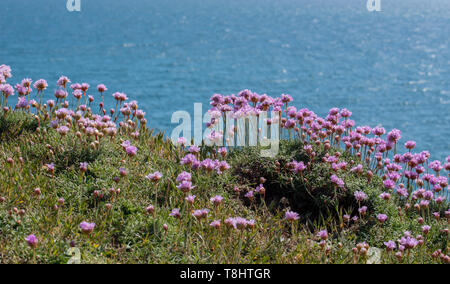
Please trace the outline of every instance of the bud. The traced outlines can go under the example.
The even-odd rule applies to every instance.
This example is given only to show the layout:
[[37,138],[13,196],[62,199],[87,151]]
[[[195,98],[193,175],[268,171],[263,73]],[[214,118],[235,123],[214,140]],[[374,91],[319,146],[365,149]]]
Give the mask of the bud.
[[34,189],[34,193],[36,196],[40,196],[41,195],[41,191],[40,188],[36,188]]
[[146,209],[146,212],[149,214],[154,214],[154,211],[155,209],[153,205],[149,205]]

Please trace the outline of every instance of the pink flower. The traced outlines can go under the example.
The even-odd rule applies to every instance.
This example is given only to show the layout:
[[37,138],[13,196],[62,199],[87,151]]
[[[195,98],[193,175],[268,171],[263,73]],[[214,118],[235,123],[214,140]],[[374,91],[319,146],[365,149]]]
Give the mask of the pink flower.
[[219,149],[218,152],[222,157],[226,157],[227,153],[227,148],[223,147]]
[[386,251],[393,251],[396,247],[396,246],[395,242],[394,242],[390,240],[388,242],[384,242],[384,244],[386,247]]
[[187,139],[183,137],[179,137],[177,140],[177,144],[178,144],[182,146],[186,145],[187,140],[185,140]]
[[286,211],[285,216],[285,218],[286,220],[291,222],[299,219],[299,217],[298,213],[291,211]]
[[220,174],[229,169],[230,168],[229,164],[225,161],[220,161],[217,165],[216,167],[218,175],[219,174]]
[[378,196],[380,197],[380,198],[384,200],[389,200],[391,197],[392,196],[388,193],[384,192]]
[[194,195],[190,195],[185,198],[188,203],[192,205],[194,203],[196,196]]
[[210,223],[210,226],[216,229],[219,229],[221,225],[220,221],[218,220],[214,220],[214,221]]
[[57,84],[59,86],[65,88],[67,84],[71,82],[66,76],[62,76],[58,79]]
[[388,218],[388,216],[384,214],[378,214],[377,217],[378,221],[383,224]]
[[182,172],[177,176],[176,181],[178,182],[187,181],[191,181],[191,174],[187,172],[184,171]]
[[32,234],[30,235],[25,238],[25,240],[30,247],[34,249],[36,248],[38,244],[38,240],[34,234]]
[[417,246],[418,245],[418,241],[414,238],[410,236],[405,236],[400,239],[399,242],[405,249],[411,249]]
[[213,197],[209,200],[216,206],[217,206],[221,204],[223,199],[223,197],[219,195],[217,195]]
[[146,207],[146,212],[149,214],[153,214],[155,209],[153,205],[148,205],[150,206]]
[[253,192],[254,191],[250,191],[248,192],[243,196],[249,199],[252,199],[254,197]]
[[205,209],[198,209],[200,210],[195,210],[192,214],[193,216],[199,220],[202,219],[206,218],[209,212],[209,210]]
[[362,191],[358,191],[354,193],[355,199],[360,202],[361,201],[363,201],[367,199],[367,195],[363,192]]
[[431,227],[427,225],[423,225],[425,226],[422,226],[422,232],[424,235],[428,234],[431,228]]
[[405,148],[409,150],[415,149],[413,148],[416,146],[416,142],[414,141],[407,141],[405,144]]
[[168,215],[173,217],[176,218],[180,218],[181,216],[179,208],[174,208],[170,214]]
[[198,146],[194,145],[190,146],[190,147],[188,151],[193,154],[198,154],[200,152],[200,148]]
[[84,234],[88,234],[92,233],[96,225],[95,223],[90,223],[82,221],[84,222],[80,223],[80,227],[82,231]]
[[183,180],[178,186],[177,184],[177,188],[181,190],[182,192],[187,193],[196,187],[194,186],[192,186],[192,182],[191,181]]
[[46,89],[48,85],[46,80],[42,79],[40,79],[36,81],[33,86],[35,86],[33,87],[39,91],[42,91]]
[[56,130],[59,134],[63,136],[67,134],[69,132],[69,128],[66,126],[59,126]]
[[296,173],[300,173],[301,174],[306,168],[305,164],[302,161],[297,163],[298,162],[293,161],[295,162],[294,165],[295,165],[294,170]]
[[365,215],[367,211],[367,206],[362,206],[362,207],[358,209],[358,210],[361,215]]
[[98,92],[102,93],[108,90],[104,84],[99,84],[97,87]]
[[317,236],[323,240],[327,240],[329,236],[328,235],[327,230],[322,230],[318,232]]
[[184,157],[183,157],[180,163],[182,165],[190,165],[194,164],[197,160],[197,158],[192,154],[188,154]]
[[80,163],[80,171],[82,172],[86,172],[88,167],[88,163],[87,162],[84,162]]
[[84,92],[86,92],[90,86],[88,83],[82,83],[80,89]]
[[396,184],[395,182],[389,179],[388,179],[384,181],[383,180],[383,184],[386,189],[394,189]]
[[388,142],[395,143],[399,140],[401,139],[401,131],[397,129],[393,129],[392,131],[388,133],[387,138]]
[[147,179],[153,182],[157,182],[162,178],[162,174],[158,171],[155,172],[150,174],[146,176]]
[[131,156],[131,157],[136,155],[137,153],[137,148],[134,146],[129,146],[125,148],[125,152],[126,150],[127,155]]
[[333,174],[331,177],[331,179],[332,183],[339,187],[340,188],[344,188],[345,184],[343,180],[339,178],[335,175]]

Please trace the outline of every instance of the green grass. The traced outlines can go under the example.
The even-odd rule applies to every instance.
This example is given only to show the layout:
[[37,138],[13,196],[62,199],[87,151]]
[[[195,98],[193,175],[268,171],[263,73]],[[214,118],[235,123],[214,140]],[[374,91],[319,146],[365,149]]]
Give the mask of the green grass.
[[[195,188],[191,193],[197,196],[194,209],[207,208],[211,210],[207,220],[199,222],[191,216],[191,210],[184,200],[184,194],[176,188],[175,178],[183,171],[190,171],[188,167],[180,165],[180,160],[188,152],[150,130],[141,131],[139,139],[132,139],[128,134],[121,132],[115,138],[103,137],[96,146],[93,138],[83,134],[80,139],[72,130],[65,136],[61,136],[45,122],[38,124],[32,115],[18,112],[8,114],[0,113],[0,195],[4,200],[0,205],[0,263],[67,263],[71,257],[67,253],[72,246],[80,250],[82,263],[360,263],[373,262],[372,253],[379,252],[381,263],[442,263],[440,258],[430,256],[437,248],[448,254],[448,236],[440,231],[448,227],[448,220],[443,217],[448,204],[419,213],[412,208],[405,212],[403,203],[394,193],[391,200],[383,201],[378,196],[384,191],[381,178],[376,175],[369,181],[365,176],[347,172],[338,175],[346,182],[346,190],[335,189],[329,179],[331,168],[320,160],[327,152],[331,154],[340,150],[333,148],[327,151],[320,147],[314,147],[317,155],[302,177],[286,169],[286,164],[293,160],[311,162],[300,141],[282,141],[279,155],[274,158],[261,158],[257,147],[232,151],[225,157],[231,168],[220,175],[199,170],[191,172]],[[399,260],[385,251],[383,241],[400,239],[407,230],[414,236],[421,234],[421,225],[416,221],[420,214],[432,228],[424,243]],[[358,204],[354,198],[354,191],[364,191],[370,198],[363,204],[368,207],[368,214],[356,222],[345,223],[342,218],[344,214],[357,215]],[[223,223],[226,218],[238,216],[256,220],[255,228],[242,231],[228,228]],[[258,186],[261,177],[265,178],[266,196],[258,196],[251,202],[242,195]],[[120,144],[125,140],[130,140],[138,149],[136,157],[127,157]],[[83,221],[93,222],[97,225],[91,235],[82,234],[78,225]],[[326,228],[330,236],[326,248],[320,247],[316,232]],[[300,213],[300,220],[291,225],[283,219],[286,209]],[[355,254],[352,250],[362,241],[370,245],[369,255]],[[34,233],[40,241],[35,251],[27,246],[25,238]],[[159,170],[164,176],[156,186],[144,176]],[[216,195],[224,196],[224,202],[217,209],[208,200]],[[348,153],[342,153],[341,160],[358,165],[358,158]],[[218,158],[210,148],[201,151],[201,158]],[[379,213],[387,214],[389,218],[385,224],[378,224],[375,216]],[[173,208],[180,208],[183,216],[179,219],[168,216]],[[215,218],[222,221],[222,228],[218,230],[208,226]],[[79,169],[79,162],[89,162],[88,171],[83,175]],[[46,163],[55,163],[54,176],[46,170]],[[154,216],[147,214],[145,208],[151,204],[156,208]],[[430,213],[440,209],[442,218],[436,221]],[[117,179],[121,167],[126,168],[127,176]],[[55,208],[60,198],[64,198],[64,205]],[[34,194],[35,188],[40,188],[41,196]],[[120,194],[112,193],[111,188],[120,190]],[[14,211],[25,210],[23,217]],[[167,233],[163,228],[163,223],[168,225]],[[235,187],[242,191],[236,195]],[[102,197],[94,198],[95,192]],[[397,214],[400,206],[402,215]]]

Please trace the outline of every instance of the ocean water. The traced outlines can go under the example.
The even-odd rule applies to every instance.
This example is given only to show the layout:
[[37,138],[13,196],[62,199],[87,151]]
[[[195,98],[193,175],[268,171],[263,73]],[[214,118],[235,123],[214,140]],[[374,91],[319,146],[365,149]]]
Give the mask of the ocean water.
[[450,152],[450,0],[381,0],[381,12],[368,12],[365,0],[103,0],[81,0],[81,12],[67,12],[65,0],[0,0],[0,62],[13,67],[13,77],[9,82],[16,83],[26,76],[35,79],[44,78],[52,83],[46,94],[50,97],[55,88],[55,83],[60,75],[66,75],[74,82],[87,82],[93,86],[103,82],[109,88],[108,95],[116,91],[126,92],[130,98],[138,100],[142,108],[146,111],[150,126],[169,134],[175,125],[170,123],[173,111],[184,110],[193,112],[193,102],[203,102],[205,112],[212,93],[232,94],[246,88],[274,96],[287,92],[295,98],[295,107],[307,107],[324,116],[331,107],[350,108],[358,125],[383,125],[387,130],[397,128],[403,131],[403,140],[417,140],[417,150],[430,150],[432,158],[443,160]]

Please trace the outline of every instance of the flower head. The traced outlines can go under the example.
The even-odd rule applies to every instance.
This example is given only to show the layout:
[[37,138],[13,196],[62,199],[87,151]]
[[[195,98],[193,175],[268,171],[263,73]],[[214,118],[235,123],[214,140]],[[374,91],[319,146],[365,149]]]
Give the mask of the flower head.
[[190,195],[185,198],[185,199],[188,203],[192,205],[194,203],[196,196],[194,195]]
[[59,86],[65,88],[67,84],[71,82],[70,79],[65,76],[62,76],[58,79],[57,84]]
[[184,171],[182,172],[177,176],[176,181],[178,182],[187,181],[191,181],[191,174],[187,172]]
[[409,150],[415,149],[413,148],[416,146],[416,142],[414,141],[407,141],[405,144],[405,148]]
[[35,248],[36,248],[38,244],[38,240],[34,234],[32,234],[28,236],[25,239],[25,240],[30,247],[34,249]]
[[86,172],[88,167],[88,163],[87,162],[84,162],[80,163],[80,171],[82,172]]
[[291,211],[286,211],[285,215],[285,219],[288,221],[292,221],[291,222],[299,219],[299,214],[295,212]]
[[92,233],[96,225],[95,223],[90,223],[83,221],[84,222],[80,223],[80,228],[84,234],[88,234]]
[[132,157],[136,155],[137,153],[137,148],[134,146],[127,146],[125,149],[125,150],[127,154],[127,155]]
[[33,86],[35,86],[33,87],[39,91],[42,91],[46,89],[48,85],[46,80],[42,79],[40,79],[36,81]]
[[175,218],[180,218],[181,216],[179,208],[174,208],[169,215],[170,216],[174,217]]
[[209,200],[216,206],[217,206],[221,204],[223,199],[223,197],[219,195],[217,195],[213,197]]
[[205,209],[198,209],[200,210],[195,210],[192,214],[193,216],[199,220],[202,219],[206,218],[209,212],[209,210]]
[[418,241],[414,238],[408,235],[407,235],[403,237],[399,240],[400,245],[401,245],[406,249],[411,249],[417,246],[418,245]]
[[344,188],[345,184],[344,181],[337,176],[333,174],[331,177],[331,179],[332,183],[336,185],[336,186],[340,188]]
[[367,195],[363,192],[362,191],[358,191],[354,193],[355,199],[360,202],[361,201],[363,201],[367,199]]
[[183,180],[178,186],[177,184],[177,188],[181,190],[182,192],[187,193],[196,187],[194,186],[193,186],[191,181]]
[[380,223],[384,223],[388,218],[388,216],[384,214],[379,214],[378,213],[377,218]]
[[320,239],[325,240],[327,240],[329,236],[328,235],[327,230],[322,230],[318,232],[317,235]]
[[390,240],[388,242],[384,242],[385,247],[386,245],[386,250],[389,251],[393,251],[396,247],[396,245],[394,241]]
[[98,92],[102,93],[108,90],[104,84],[99,84],[97,87]]
[[397,129],[393,129],[392,131],[388,133],[387,137],[387,141],[392,143],[396,143],[397,141],[401,139],[401,131]]
[[428,234],[431,228],[429,225],[425,225],[423,226],[422,227],[422,232],[424,235]]
[[221,224],[219,220],[214,220],[214,221],[210,223],[210,226],[217,229],[220,228]]
[[162,174],[158,171],[155,172],[150,174],[146,176],[147,179],[153,182],[157,182],[162,178]]

